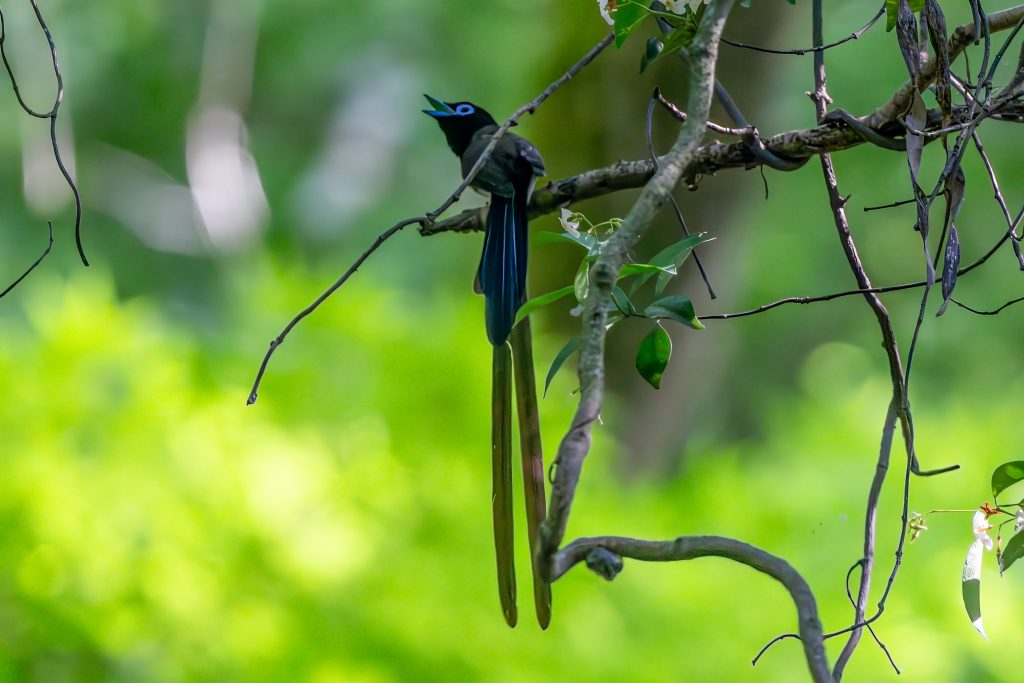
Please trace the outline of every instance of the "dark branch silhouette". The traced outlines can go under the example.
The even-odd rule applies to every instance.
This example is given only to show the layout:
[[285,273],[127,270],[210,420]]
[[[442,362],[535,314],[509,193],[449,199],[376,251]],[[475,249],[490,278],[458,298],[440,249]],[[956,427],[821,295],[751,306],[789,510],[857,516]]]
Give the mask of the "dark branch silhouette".
[[[6,51],[6,25],[2,10],[0,10],[0,57],[8,74],[13,91],[21,108],[30,116],[42,119],[49,119],[51,145],[55,161],[61,173],[73,194],[75,206],[75,225],[74,230],[77,249],[83,265],[88,266],[89,262],[84,251],[81,234],[82,206],[81,196],[76,183],[65,165],[57,137],[57,123],[64,95],[64,83],[55,42],[47,24],[39,8],[36,0],[30,0],[37,21],[47,41],[51,57],[52,67],[56,82],[56,93],[53,105],[45,112],[35,110],[26,102],[21,93],[18,82]],[[38,265],[37,261],[15,284],[20,281]],[[48,248],[43,257],[50,252]]]

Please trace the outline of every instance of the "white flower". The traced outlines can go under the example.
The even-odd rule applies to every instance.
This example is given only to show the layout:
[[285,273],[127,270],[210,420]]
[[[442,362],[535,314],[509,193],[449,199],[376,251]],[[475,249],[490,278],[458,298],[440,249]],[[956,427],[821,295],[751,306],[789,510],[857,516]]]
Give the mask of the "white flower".
[[1014,528],[1014,532],[1018,532],[1024,529],[1024,509],[1018,509],[1016,513],[1016,520]]
[[980,541],[986,550],[992,550],[993,546],[993,542],[986,532],[992,528],[988,523],[986,513],[980,510],[974,513],[972,526],[974,535],[977,541]]
[[575,221],[571,220],[576,214],[562,207],[559,219],[564,230],[575,237],[579,237],[579,231],[580,219],[577,217]]
[[599,10],[603,19],[605,20],[608,25],[614,25],[614,20],[609,11],[614,11],[609,9],[609,0],[598,0]]

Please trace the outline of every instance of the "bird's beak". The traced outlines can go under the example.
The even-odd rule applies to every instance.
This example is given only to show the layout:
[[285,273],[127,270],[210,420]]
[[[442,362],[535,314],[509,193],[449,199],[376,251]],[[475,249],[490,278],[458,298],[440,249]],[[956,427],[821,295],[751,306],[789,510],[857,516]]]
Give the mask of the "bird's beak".
[[433,108],[429,110],[421,110],[425,113],[435,118],[452,116],[456,113],[449,104],[425,94],[424,96]]

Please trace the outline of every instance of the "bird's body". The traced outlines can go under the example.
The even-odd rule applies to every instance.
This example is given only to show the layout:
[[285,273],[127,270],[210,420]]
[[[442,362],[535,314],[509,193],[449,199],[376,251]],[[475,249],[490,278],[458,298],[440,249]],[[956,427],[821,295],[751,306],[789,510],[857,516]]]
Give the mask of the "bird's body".
[[[507,150],[513,150],[513,154],[490,159],[476,176],[472,184],[474,188],[488,193],[508,197],[515,191],[514,180],[529,176],[532,182],[529,189],[532,193],[532,185],[538,177],[542,177],[546,171],[543,160],[534,146],[528,141],[520,136],[507,132],[499,143]],[[486,125],[475,132],[461,157],[463,178],[467,176],[498,130],[498,125]]]
[[[517,621],[513,559],[511,464],[512,382],[516,388],[528,526],[531,554],[536,550],[539,526],[544,516],[544,474],[528,318],[514,326],[517,310],[525,303],[528,250],[528,201],[536,180],[545,174],[544,162],[535,147],[525,138],[506,132],[469,186],[490,196],[484,245],[474,289],[485,296],[485,316],[487,336],[493,346],[492,455],[494,533],[498,568],[499,595],[506,620],[513,627]],[[437,120],[453,152],[460,158],[463,178],[469,175],[500,128],[488,112],[468,102],[448,103],[426,96],[435,109],[424,111]],[[534,560],[534,599],[541,628],[546,628],[550,620],[551,588],[541,577]]]

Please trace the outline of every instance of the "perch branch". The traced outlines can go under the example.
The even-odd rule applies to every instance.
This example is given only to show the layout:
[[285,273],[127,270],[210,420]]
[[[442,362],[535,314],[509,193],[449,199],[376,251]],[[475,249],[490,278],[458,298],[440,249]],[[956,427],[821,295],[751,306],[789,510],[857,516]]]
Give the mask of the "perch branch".
[[247,400],[248,405],[255,403],[258,397],[258,391],[272,356],[299,322],[312,313],[346,282],[370,256],[386,241],[409,225],[419,224],[422,229],[434,225],[434,220],[456,201],[475,178],[492,153],[500,137],[525,114],[532,113],[559,88],[592,62],[614,40],[614,34],[609,33],[576,63],[535,98],[515,111],[498,129],[476,163],[455,190],[434,210],[426,214],[402,220],[380,234],[367,250],[363,252],[349,268],[310,304],[293,317],[276,337],[271,341],[259,368]]
[[[610,165],[551,182],[534,190],[528,210],[531,218],[550,214],[577,202],[613,193],[642,187],[653,175],[654,165],[649,159],[632,161],[619,161]],[[786,132],[761,140],[765,149],[777,157],[796,162],[828,152],[838,152],[865,144],[866,140],[847,123],[837,120],[813,128]],[[683,177],[692,181],[689,189],[696,189],[700,177],[721,170],[736,168],[750,169],[763,164],[744,141],[728,144],[715,141],[701,146],[683,171]],[[445,232],[483,231],[486,213],[485,207],[465,210],[451,217],[419,228],[422,236],[430,236]],[[1008,101],[994,118],[1016,122],[1024,115],[1024,105]],[[942,127],[940,110],[936,109],[928,111],[929,131]],[[900,123],[890,123],[881,131],[892,139],[905,131]],[[959,121],[968,114],[967,106],[957,106],[952,113]]]

